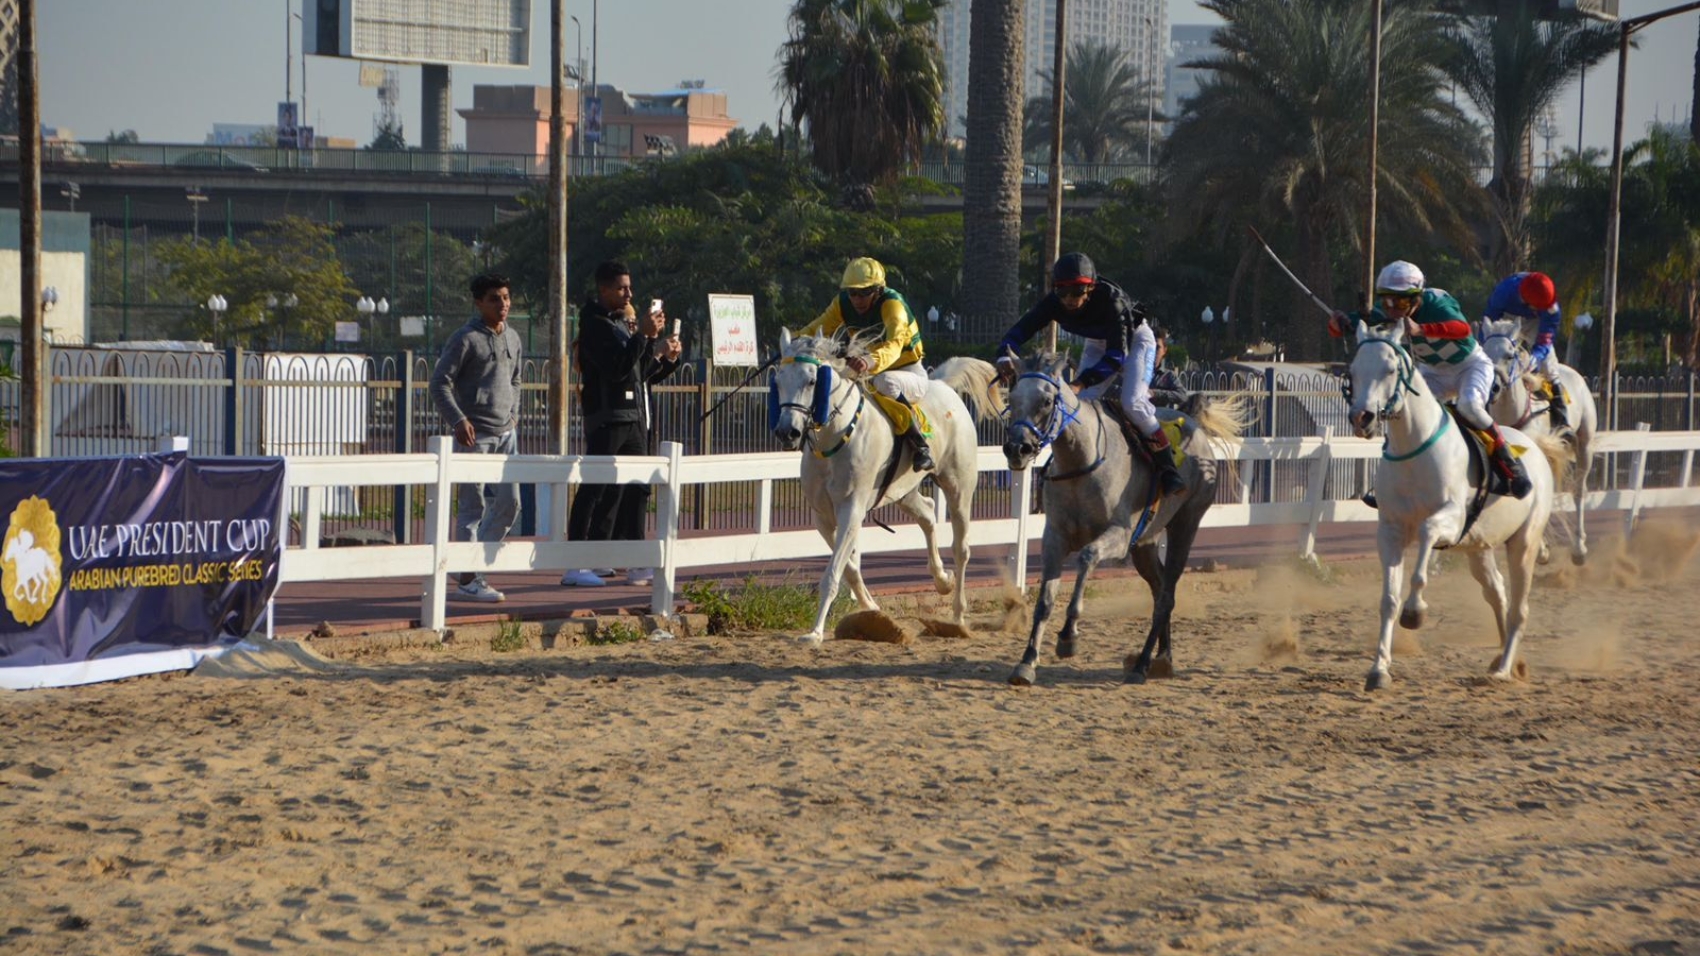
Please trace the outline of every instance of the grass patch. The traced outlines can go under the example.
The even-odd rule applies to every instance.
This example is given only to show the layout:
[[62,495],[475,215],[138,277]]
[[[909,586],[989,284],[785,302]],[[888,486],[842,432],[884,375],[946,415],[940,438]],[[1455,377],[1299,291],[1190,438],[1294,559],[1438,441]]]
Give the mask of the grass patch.
[[513,619],[508,619],[499,622],[497,635],[492,638],[490,645],[492,651],[499,653],[506,653],[524,649],[529,645],[524,633],[523,621]]
[[630,643],[644,640],[646,635],[637,625],[620,620],[612,620],[605,623],[599,623],[595,633],[589,637],[588,644],[595,646],[604,646]]
[[[734,630],[782,630],[803,629],[812,626],[818,603],[816,585],[795,583],[789,577],[773,584],[752,575],[733,587],[724,588],[719,580],[694,579],[683,587],[684,596],[709,618],[709,632],[719,634]],[[829,620],[837,619],[849,610],[853,602],[846,590],[842,588],[829,611]]]

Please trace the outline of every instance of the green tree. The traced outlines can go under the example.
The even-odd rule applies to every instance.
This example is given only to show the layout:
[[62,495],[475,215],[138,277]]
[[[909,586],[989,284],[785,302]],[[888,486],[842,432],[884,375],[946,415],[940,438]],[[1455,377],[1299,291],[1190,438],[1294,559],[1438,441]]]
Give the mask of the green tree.
[[972,0],[964,191],[962,313],[969,318],[1011,322],[1017,317],[1021,226],[1023,12],[1022,5],[1002,0]]
[[126,129],[121,131],[109,131],[105,139],[105,143],[116,144],[135,144],[140,142],[139,134],[133,129]]
[[836,180],[851,184],[892,182],[905,163],[915,160],[943,126],[942,55],[935,35],[937,12],[947,0],[798,0],[789,16],[789,38],[780,50],[778,90],[790,100],[793,122],[806,122],[815,166]]
[[[1188,64],[1208,71],[1165,146],[1171,213],[1182,228],[1204,230],[1220,238],[1242,235],[1247,221],[1261,223],[1297,250],[1290,264],[1315,292],[1339,302],[1335,259],[1360,246],[1366,197],[1369,8],[1346,0],[1208,0],[1204,5],[1227,21],[1215,36],[1221,54]],[[1438,64],[1450,50],[1443,28],[1420,7],[1394,6],[1385,11],[1382,62],[1398,66],[1381,72],[1378,187],[1380,224],[1415,235],[1446,234],[1463,248],[1471,245],[1463,214],[1478,194],[1471,167],[1482,154],[1479,132],[1448,99]],[[1281,335],[1297,359],[1320,357],[1324,332],[1312,305],[1293,292],[1291,315],[1301,317]]]
[[402,124],[398,121],[392,124],[387,123],[380,126],[373,139],[365,148],[369,150],[404,150],[408,149]]
[[1529,265],[1531,251],[1528,221],[1533,190],[1528,148],[1532,128],[1545,109],[1589,67],[1617,49],[1617,28],[1578,20],[1536,21],[1540,0],[1497,0],[1492,16],[1461,17],[1455,24],[1456,53],[1444,62],[1460,88],[1491,125],[1493,175],[1488,187],[1495,213],[1487,235],[1487,257],[1497,273],[1504,274]]
[[[1071,161],[1091,164],[1126,161],[1143,154],[1147,133],[1146,117],[1151,89],[1121,51],[1099,40],[1078,41],[1067,56],[1063,141],[1065,154]],[[1052,135],[1052,105],[1051,93],[1027,99],[1023,148],[1030,156],[1042,151],[1047,158]],[[1042,71],[1048,88],[1052,72]]]
[[[170,270],[170,284],[189,303],[176,333],[201,338],[220,346],[233,344],[256,349],[295,346],[313,347],[330,338],[336,321],[356,319],[354,304],[360,293],[345,274],[334,245],[335,227],[298,217],[285,217],[272,222],[249,238],[235,241],[198,242],[181,238],[160,244],[159,257]],[[268,296],[295,293],[299,305],[288,311],[266,308]],[[216,293],[228,301],[228,311],[216,320],[204,303]]]

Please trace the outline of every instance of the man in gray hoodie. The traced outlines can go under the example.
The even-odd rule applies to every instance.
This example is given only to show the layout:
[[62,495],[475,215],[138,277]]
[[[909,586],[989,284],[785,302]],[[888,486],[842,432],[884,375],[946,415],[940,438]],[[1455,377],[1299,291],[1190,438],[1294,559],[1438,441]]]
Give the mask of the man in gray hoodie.
[[[521,394],[522,343],[516,331],[506,324],[511,302],[508,278],[488,273],[473,277],[470,288],[478,314],[447,339],[430,379],[430,393],[441,417],[452,433],[456,453],[517,454],[516,430]],[[486,504],[486,487],[482,482],[458,485],[453,539],[498,542],[504,539],[518,514],[518,484],[494,485],[492,503]],[[502,602],[506,595],[490,586],[481,573],[461,572],[458,588],[450,592],[456,599],[485,602]]]

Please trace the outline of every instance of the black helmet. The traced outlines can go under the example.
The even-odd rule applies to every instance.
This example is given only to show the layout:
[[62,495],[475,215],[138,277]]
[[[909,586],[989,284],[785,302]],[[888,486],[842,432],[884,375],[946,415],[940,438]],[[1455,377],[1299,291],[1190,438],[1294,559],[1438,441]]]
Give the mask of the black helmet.
[[1061,256],[1055,263],[1052,273],[1052,285],[1084,283],[1094,283],[1097,279],[1095,265],[1089,257],[1082,253],[1071,253]]

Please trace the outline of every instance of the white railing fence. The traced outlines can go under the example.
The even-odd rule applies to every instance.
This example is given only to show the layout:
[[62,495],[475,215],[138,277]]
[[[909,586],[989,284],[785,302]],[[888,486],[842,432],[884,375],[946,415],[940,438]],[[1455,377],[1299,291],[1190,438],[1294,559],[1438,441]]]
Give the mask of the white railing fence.
[[[421,624],[442,631],[446,620],[447,572],[559,571],[593,567],[653,567],[652,612],[670,616],[674,608],[679,569],[824,557],[830,550],[815,530],[772,531],[773,482],[799,479],[801,457],[795,453],[684,456],[680,443],[663,442],[659,457],[453,455],[450,439],[436,436],[424,454],[287,457],[288,502],[299,502],[302,545],[284,550],[279,585],[360,578],[419,578],[422,583]],[[1224,472],[1224,483],[1237,473],[1239,486],[1232,502],[1214,504],[1205,517],[1204,527],[1294,526],[1301,529],[1294,549],[1299,556],[1312,556],[1320,524],[1375,521],[1376,512],[1357,500],[1355,487],[1336,498],[1328,467],[1335,462],[1380,459],[1380,441],[1340,437],[1328,428],[1321,437],[1249,438],[1220,448],[1235,464]],[[1650,432],[1644,423],[1637,431],[1604,432],[1595,438],[1596,454],[1629,456],[1629,481],[1622,487],[1588,494],[1589,510],[1621,510],[1630,529],[1643,508],[1700,505],[1700,490],[1689,482],[1700,431]],[[423,543],[320,548],[319,524],[327,502],[339,487],[405,485],[426,488],[425,534]],[[546,536],[493,543],[450,541],[455,483],[508,482],[548,486],[551,503]],[[635,483],[655,487],[656,537],[645,541],[576,542],[566,540],[567,502],[571,485]],[[680,538],[680,505],[689,486],[758,481],[754,526],[741,532]],[[1032,512],[1034,477],[1031,469],[1011,476],[1014,489],[1009,517],[975,521],[971,530],[973,547],[1031,542],[1043,534],[1045,517]],[[1301,499],[1247,504],[1255,470],[1247,462],[1307,462],[1309,468]],[[890,532],[866,528],[858,543],[862,553],[909,551],[925,546],[918,526],[904,523]],[[1674,473],[1673,485],[1647,489],[1648,457],[1680,454],[1680,467],[1658,469],[1660,475]],[[981,447],[977,464],[981,472],[1002,472],[1008,467],[999,448]],[[1013,579],[1026,582],[1028,547],[1011,548]],[[941,498],[940,547],[952,541]],[[1556,512],[1569,511],[1567,494]]]

